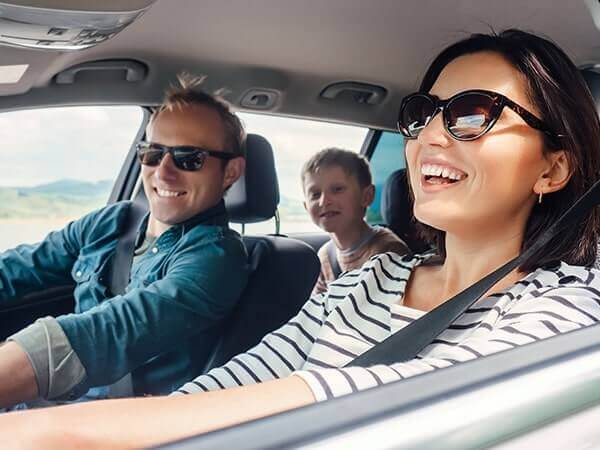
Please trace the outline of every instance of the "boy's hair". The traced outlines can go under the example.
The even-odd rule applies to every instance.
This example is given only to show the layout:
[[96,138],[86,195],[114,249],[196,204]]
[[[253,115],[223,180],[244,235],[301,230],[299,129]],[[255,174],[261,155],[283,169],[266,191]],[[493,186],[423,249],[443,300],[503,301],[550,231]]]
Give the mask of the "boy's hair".
[[303,188],[307,174],[314,174],[321,168],[325,168],[337,166],[343,169],[347,174],[356,178],[361,189],[372,185],[372,177],[369,165],[368,160],[362,156],[354,152],[334,147],[321,150],[310,158],[303,166],[301,173],[301,179]]
[[181,108],[185,106],[205,106],[210,108],[216,112],[220,117],[225,131],[224,142],[225,140],[225,150],[245,158],[245,133],[243,125],[238,117],[232,112],[229,104],[219,96],[206,93],[198,88],[204,81],[206,77],[200,77],[191,75],[187,73],[181,73],[177,77],[180,86],[173,86],[167,90],[163,102],[154,112],[151,120],[153,120],[164,110],[170,111],[176,108]]

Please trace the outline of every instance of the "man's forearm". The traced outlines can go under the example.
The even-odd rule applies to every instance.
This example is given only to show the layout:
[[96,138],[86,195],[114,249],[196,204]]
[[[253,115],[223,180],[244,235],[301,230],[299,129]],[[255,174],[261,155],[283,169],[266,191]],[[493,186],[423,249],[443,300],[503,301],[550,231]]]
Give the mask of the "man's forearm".
[[0,345],[0,407],[8,407],[21,402],[33,400],[38,397],[38,388],[33,368],[26,353],[22,350],[20,346],[14,342],[8,342]]

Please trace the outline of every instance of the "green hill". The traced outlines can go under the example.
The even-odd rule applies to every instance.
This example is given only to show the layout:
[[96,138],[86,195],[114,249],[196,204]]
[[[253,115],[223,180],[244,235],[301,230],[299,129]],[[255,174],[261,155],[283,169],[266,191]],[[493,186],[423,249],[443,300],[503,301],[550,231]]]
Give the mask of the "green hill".
[[0,187],[0,219],[25,218],[39,218],[72,217],[81,215],[105,204],[110,193],[112,182],[105,180],[95,183],[73,180],[60,180],[55,182],[31,187]]

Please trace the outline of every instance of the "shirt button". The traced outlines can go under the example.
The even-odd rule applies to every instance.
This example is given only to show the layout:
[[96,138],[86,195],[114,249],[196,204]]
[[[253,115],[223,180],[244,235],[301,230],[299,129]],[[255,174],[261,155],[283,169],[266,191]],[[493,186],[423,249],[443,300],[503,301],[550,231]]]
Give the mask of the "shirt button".
[[152,253],[156,254],[159,251],[157,247],[153,247],[152,249]]
[[77,271],[76,273],[76,277],[80,277],[82,276],[82,272],[81,271]]

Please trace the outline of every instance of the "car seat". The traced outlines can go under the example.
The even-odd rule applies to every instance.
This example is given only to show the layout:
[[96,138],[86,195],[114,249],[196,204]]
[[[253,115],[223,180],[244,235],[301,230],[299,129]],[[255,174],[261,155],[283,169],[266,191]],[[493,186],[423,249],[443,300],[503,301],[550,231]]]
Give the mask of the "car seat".
[[418,234],[414,220],[412,208],[412,202],[409,191],[406,169],[400,169],[391,173],[385,183],[381,197],[380,212],[387,226],[399,237],[403,240],[414,253],[420,253],[430,248],[430,247]]
[[[257,344],[264,335],[284,324],[297,313],[309,297],[320,270],[320,262],[314,250],[307,244],[299,240],[281,236],[264,235],[246,236],[242,237],[247,249],[252,272],[243,294],[230,316],[223,325],[223,332],[203,371],[224,364],[237,354],[245,351]],[[224,199],[232,223],[245,224],[270,220],[276,213],[279,200],[279,191],[274,162],[272,147],[264,137],[250,133],[246,140],[247,161],[245,174],[231,188]]]

